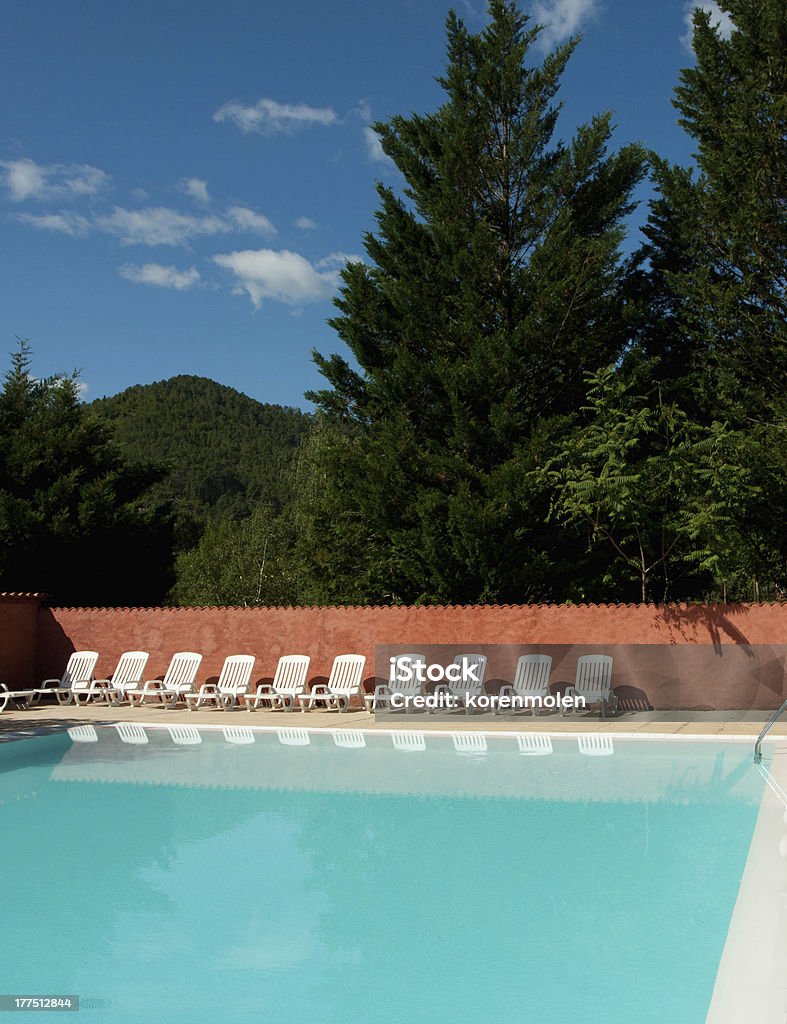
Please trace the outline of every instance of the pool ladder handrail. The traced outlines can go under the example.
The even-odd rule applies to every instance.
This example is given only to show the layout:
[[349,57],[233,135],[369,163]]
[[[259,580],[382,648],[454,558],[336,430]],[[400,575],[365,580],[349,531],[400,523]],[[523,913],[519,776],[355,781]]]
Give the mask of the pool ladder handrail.
[[760,764],[762,760],[762,742],[770,730],[787,708],[787,700],[785,700],[778,709],[774,711],[761,731],[756,741],[754,749],[754,764]]

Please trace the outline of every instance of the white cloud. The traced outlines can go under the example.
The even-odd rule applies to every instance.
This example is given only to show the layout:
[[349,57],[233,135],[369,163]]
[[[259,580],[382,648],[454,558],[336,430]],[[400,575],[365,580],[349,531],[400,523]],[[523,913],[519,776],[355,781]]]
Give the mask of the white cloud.
[[211,200],[208,190],[206,181],[193,177],[191,178],[181,178],[178,182],[178,189],[183,193],[198,202],[204,204],[209,204]]
[[301,230],[314,230],[318,225],[314,220],[306,216],[301,216],[294,221],[294,226]]
[[144,202],[148,197],[148,192],[144,188],[139,187],[132,189],[131,194],[132,198],[137,202]]
[[270,220],[265,216],[245,207],[233,206],[227,211],[227,215],[238,228],[245,231],[255,232],[267,237],[272,237],[278,232]]
[[123,244],[162,245],[175,246],[183,244],[197,236],[224,233],[231,230],[230,223],[218,216],[194,216],[183,214],[167,207],[148,207],[137,210],[115,207],[110,215],[96,218],[95,224],[98,229],[119,238]]
[[708,2],[697,2],[697,0],[689,0],[684,9],[684,16],[685,32],[681,37],[681,41],[686,49],[691,50],[693,42],[693,14],[695,9],[700,9],[708,12],[711,16],[711,25],[717,27],[722,39],[728,39],[735,27],[731,17],[727,12],[721,10],[716,0],[708,0]]
[[368,158],[373,162],[384,163],[393,166],[393,161],[385,154],[379,137],[371,126],[367,126],[363,129]]
[[224,104],[213,116],[216,122],[230,121],[245,134],[255,132],[264,134],[283,133],[290,133],[299,129],[319,125],[325,126],[334,124],[338,119],[336,114],[332,108],[317,108],[302,104],[281,104],[271,99],[261,98],[255,105],[245,105],[235,102]]
[[149,263],[141,266],[130,264],[125,264],[118,269],[120,276],[134,283],[145,284],[182,291],[192,288],[200,282],[200,273],[194,266],[184,272],[173,266],[167,266],[155,263]]
[[35,215],[24,213],[17,214],[18,220],[33,227],[38,230],[44,230],[62,233],[72,237],[78,237],[87,234],[91,227],[89,220],[82,216],[69,211],[61,211],[60,213],[54,214]]
[[269,299],[293,306],[300,306],[325,299],[331,294],[336,284],[337,276],[335,269],[320,269],[325,260],[315,266],[300,254],[286,250],[261,249],[240,251],[214,256],[214,263],[231,271],[236,281],[234,292],[248,294],[255,308],[259,308],[263,300]]
[[30,199],[76,198],[94,195],[104,189],[109,183],[109,177],[104,171],[90,165],[69,165],[63,164],[41,165],[28,158],[13,161],[0,161],[0,166],[5,170],[4,183],[12,200],[19,202]]
[[538,38],[538,46],[547,51],[577,33],[583,25],[593,16],[598,13],[599,7],[597,0],[537,0],[532,7],[532,15],[536,22],[545,26]]

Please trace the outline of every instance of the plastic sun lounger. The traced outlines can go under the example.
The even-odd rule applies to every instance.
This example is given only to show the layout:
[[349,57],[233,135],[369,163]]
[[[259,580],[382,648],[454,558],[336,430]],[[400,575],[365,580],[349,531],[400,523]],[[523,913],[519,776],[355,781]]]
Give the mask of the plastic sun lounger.
[[63,675],[60,679],[54,678],[44,680],[39,692],[39,697],[45,692],[54,693],[59,704],[65,705],[77,702],[79,695],[89,693],[93,682],[93,672],[99,656],[97,652],[89,651],[79,651],[71,654]]
[[44,694],[53,692],[51,688],[42,688],[18,689],[12,690],[4,683],[0,683],[0,714],[12,703],[37,704],[41,696]]
[[[521,656],[518,661],[513,685],[505,685],[500,688],[500,696],[542,699],[550,693],[549,681],[552,662],[552,658],[548,655],[531,654]],[[531,708],[533,716],[537,715],[540,709],[535,702]],[[496,704],[494,713],[499,714],[501,709]],[[507,710],[515,711],[520,709],[512,708]]]
[[549,755],[553,753],[552,739],[549,735],[537,734],[529,735],[518,735],[517,740],[520,753],[524,755],[535,756]]
[[248,710],[255,711],[261,706],[273,709],[293,710],[298,697],[305,692],[306,682],[310,660],[308,655],[286,655],[279,658],[273,681],[269,684],[259,684],[255,695],[245,695],[245,705]]
[[132,705],[137,697],[140,706],[144,703],[146,697],[156,697],[161,703],[169,697],[170,706],[174,707],[179,697],[193,690],[194,681],[202,659],[202,655],[194,652],[180,652],[174,654],[163,680],[150,680],[145,682],[141,691],[130,691],[129,696]]
[[211,703],[218,709],[224,710],[238,705],[238,697],[246,694],[255,662],[255,656],[241,654],[228,656],[225,660],[219,677],[216,683],[205,683],[197,690],[183,693],[188,708],[193,711],[203,705]]
[[144,673],[149,657],[147,652],[137,651],[123,652],[119,660],[115,671],[110,678],[94,680],[85,698],[86,703],[99,698],[116,705],[122,702],[131,692],[139,689],[142,684]]
[[[612,689],[612,672],[613,658],[605,655],[588,655],[578,658],[576,680],[574,685],[566,688],[565,695],[578,696],[584,697],[588,704],[599,703],[601,707],[601,717],[607,717],[608,711],[616,712],[618,703],[617,698]],[[564,715],[568,713],[566,708]]]
[[439,683],[435,688],[435,693],[441,692],[448,693],[459,700],[464,707],[465,713],[469,714],[469,707],[467,703],[467,696],[475,697],[482,694],[487,664],[487,658],[485,654],[458,654],[453,660],[453,664],[461,666],[465,664],[469,668],[475,668],[478,680],[468,680],[450,681]]
[[335,658],[327,684],[318,684],[307,694],[299,694],[298,701],[302,712],[313,709],[317,704],[322,704],[325,708],[346,712],[353,697],[357,697],[363,702],[362,678],[366,659],[364,655],[340,655]]
[[[424,683],[418,678],[415,670],[420,666],[425,668],[427,660],[423,654],[404,654],[396,657],[395,673],[396,681],[377,684],[373,694],[364,693],[364,701],[368,711],[373,712],[384,708],[391,710],[391,701],[394,695],[400,695],[405,699],[404,710],[406,714],[410,709],[410,704],[406,698],[422,695],[424,691]],[[412,679],[407,680],[398,679],[399,672],[402,667],[413,669]]]

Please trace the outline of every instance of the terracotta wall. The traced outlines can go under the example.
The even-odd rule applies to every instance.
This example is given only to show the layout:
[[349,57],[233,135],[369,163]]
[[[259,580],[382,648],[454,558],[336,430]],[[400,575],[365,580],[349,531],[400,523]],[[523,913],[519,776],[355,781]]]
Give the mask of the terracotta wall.
[[36,636],[40,599],[38,594],[24,594],[2,593],[0,597],[0,681],[21,689],[35,685],[35,666]]
[[[572,680],[578,654],[607,652],[616,656],[613,683],[631,707],[733,709],[776,707],[786,694],[784,676],[787,635],[787,604],[725,606],[584,605],[409,607],[138,609],[42,609],[39,615],[36,673],[40,677],[60,673],[69,653],[77,648],[100,651],[99,674],[109,674],[123,650],[140,649],[150,651],[150,678],[162,675],[174,651],[195,649],[204,655],[202,679],[217,675],[226,654],[249,653],[257,655],[257,679],[271,679],[278,657],[289,652],[311,655],[312,680],[326,677],[335,654],[355,652],[367,655],[367,685],[374,685],[376,645],[395,645],[400,650],[434,651],[433,645],[456,645],[457,651],[515,644],[553,653],[555,687]],[[490,662],[490,690],[510,675],[517,651],[499,649]]]

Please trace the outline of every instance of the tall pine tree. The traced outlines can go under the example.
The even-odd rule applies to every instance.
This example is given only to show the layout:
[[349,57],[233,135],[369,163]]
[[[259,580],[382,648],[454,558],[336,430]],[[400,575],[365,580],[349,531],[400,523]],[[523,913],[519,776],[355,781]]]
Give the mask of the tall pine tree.
[[371,263],[347,265],[333,326],[355,359],[314,357],[329,386],[312,396],[333,424],[320,446],[319,486],[303,506],[312,546],[301,553],[314,566],[311,599],[461,602],[535,600],[554,596],[575,557],[567,532],[545,524],[548,501],[529,475],[553,436],[568,424],[585,398],[585,375],[616,360],[627,342],[622,283],[629,271],[619,252],[633,190],[643,173],[643,152],[635,145],[610,154],[611,117],[604,113],[580,128],[570,142],[553,141],[560,107],[555,100],[562,73],[577,43],[573,39],[535,66],[530,59],[540,29],[512,3],[491,0],[487,28],[472,35],[455,13],[448,16],[447,72],[439,80],[447,99],[434,114],[396,118],[375,125],[384,149],[404,177],[403,196],[379,184],[378,230],[364,239]]

